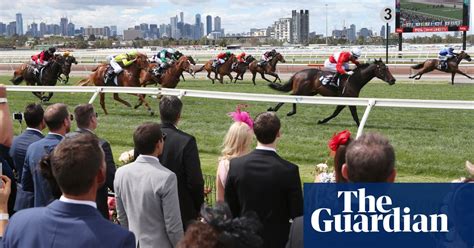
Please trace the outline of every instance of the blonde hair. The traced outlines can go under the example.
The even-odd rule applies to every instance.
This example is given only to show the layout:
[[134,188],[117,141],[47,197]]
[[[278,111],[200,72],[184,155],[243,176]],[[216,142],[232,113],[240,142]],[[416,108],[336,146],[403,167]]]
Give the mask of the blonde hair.
[[253,138],[253,130],[246,124],[242,122],[234,122],[230,127],[224,139],[222,147],[221,156],[218,160],[229,159],[243,155],[249,152],[250,148]]

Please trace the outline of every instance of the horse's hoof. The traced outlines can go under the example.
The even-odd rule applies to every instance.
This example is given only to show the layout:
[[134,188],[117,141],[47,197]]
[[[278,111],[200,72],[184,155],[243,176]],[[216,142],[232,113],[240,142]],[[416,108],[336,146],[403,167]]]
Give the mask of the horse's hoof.
[[287,116],[292,116],[297,113],[292,112],[289,112],[288,114],[287,112]]
[[319,125],[326,123],[320,120],[316,123]]
[[152,110],[150,113],[150,116],[154,116],[154,112]]
[[140,106],[138,105],[136,105],[135,104],[134,109],[136,109]]
[[275,112],[273,108],[271,108],[271,107],[266,110],[270,112]]

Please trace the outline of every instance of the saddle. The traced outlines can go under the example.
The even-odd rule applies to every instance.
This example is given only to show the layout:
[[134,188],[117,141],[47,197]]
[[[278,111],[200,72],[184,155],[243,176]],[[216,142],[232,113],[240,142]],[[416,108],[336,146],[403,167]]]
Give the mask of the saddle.
[[348,77],[343,75],[338,78],[337,84],[332,83],[332,80],[335,75],[335,73],[327,71],[322,71],[319,80],[323,86],[324,86],[332,90],[338,90],[342,84],[346,81],[347,81]]
[[123,71],[123,69],[120,73],[116,74],[115,75],[114,70],[112,66],[108,65],[107,69],[104,75],[104,82],[106,86],[118,86],[118,77]]

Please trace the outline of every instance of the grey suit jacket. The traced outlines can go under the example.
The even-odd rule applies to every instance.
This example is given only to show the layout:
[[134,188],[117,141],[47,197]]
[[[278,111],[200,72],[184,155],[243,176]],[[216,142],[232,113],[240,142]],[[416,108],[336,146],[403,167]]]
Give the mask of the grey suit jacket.
[[140,155],[135,162],[121,167],[117,170],[114,182],[118,220],[123,227],[127,228],[135,234],[137,242],[141,248],[152,247],[159,247],[161,248],[174,247],[183,235],[183,230],[180,212],[177,185],[177,179],[175,174],[160,164],[159,161],[147,156]]

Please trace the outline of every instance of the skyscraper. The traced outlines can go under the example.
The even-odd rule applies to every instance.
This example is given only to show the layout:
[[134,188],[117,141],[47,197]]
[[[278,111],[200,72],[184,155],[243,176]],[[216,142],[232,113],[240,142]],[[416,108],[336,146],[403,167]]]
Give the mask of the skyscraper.
[[37,37],[39,36],[38,29],[38,24],[34,22],[30,25],[30,30],[31,34],[33,37]]
[[184,13],[182,12],[180,12],[180,18],[179,22],[185,23],[184,22]]
[[292,28],[291,33],[292,31],[291,39],[292,37],[292,43],[299,43],[304,44],[308,43],[309,37],[309,10],[302,10],[298,11],[296,10],[292,10]]
[[381,26],[380,35],[383,39],[384,37],[385,39],[386,35],[385,25],[383,25]]
[[117,36],[118,35],[117,30],[117,26],[115,25],[111,25],[113,26],[110,26],[111,31],[111,35],[113,36]]
[[74,36],[75,32],[75,25],[71,22],[70,21],[67,25],[67,36]]
[[177,39],[181,38],[179,37],[180,35],[177,27],[178,21],[178,17],[176,16],[170,18],[171,33],[171,38]]
[[40,24],[39,32],[39,36],[41,37],[45,35],[46,33],[47,35],[47,28],[46,23],[42,22]]
[[221,18],[218,16],[217,15],[214,19],[214,31],[219,32],[221,31]]
[[62,17],[60,20],[60,34],[63,36],[67,36],[67,29],[68,19],[66,17]]
[[23,32],[23,22],[22,15],[21,13],[17,13],[16,16],[16,34],[21,35],[25,34]]
[[206,17],[206,35],[207,35],[212,32],[212,16],[208,15]]
[[195,17],[194,34],[194,39],[197,40],[201,38],[202,37],[201,28],[201,16],[200,14],[196,14]]

